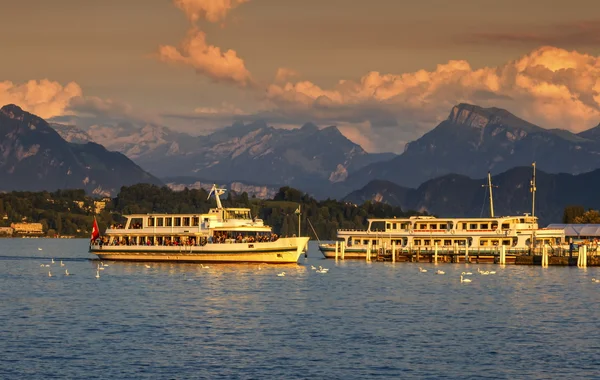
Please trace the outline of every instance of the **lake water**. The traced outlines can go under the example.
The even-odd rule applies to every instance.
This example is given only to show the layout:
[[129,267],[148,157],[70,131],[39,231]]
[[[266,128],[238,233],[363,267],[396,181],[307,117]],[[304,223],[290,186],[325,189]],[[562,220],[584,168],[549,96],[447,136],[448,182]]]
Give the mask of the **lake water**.
[[[301,256],[298,265],[213,265],[206,270],[195,264],[155,264],[111,262],[95,279],[97,261],[91,261],[86,240],[37,239],[0,239],[0,378],[111,378],[115,379],[136,378],[186,379],[191,378],[289,379],[414,378],[600,378],[600,284],[591,280],[600,277],[600,268],[550,267],[448,264],[419,264],[429,272],[420,274],[417,264],[325,260],[311,241],[308,260]],[[472,283],[460,283],[461,271],[473,271]],[[477,267],[496,270],[498,274],[486,276],[477,274]],[[315,273],[309,265],[331,268],[328,274]],[[437,268],[444,269],[446,275],[434,275]],[[284,278],[276,275],[281,271],[288,273]],[[73,275],[65,277],[65,267]]]

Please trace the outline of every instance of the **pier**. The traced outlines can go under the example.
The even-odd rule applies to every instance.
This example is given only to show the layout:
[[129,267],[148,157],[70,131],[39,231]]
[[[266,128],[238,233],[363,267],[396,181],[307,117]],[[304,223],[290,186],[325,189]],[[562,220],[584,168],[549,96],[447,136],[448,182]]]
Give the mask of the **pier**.
[[[549,247],[545,246],[524,250],[507,249],[505,246],[474,249],[464,247],[439,247],[435,246],[430,249],[397,247],[393,243],[391,247],[372,245],[370,243],[360,259],[353,255],[352,259],[359,259],[367,261],[392,262],[429,263],[481,264],[485,263],[507,265],[539,265],[544,267],[553,266],[576,266],[581,267],[600,266],[600,253],[595,250],[590,250],[588,246],[582,245],[572,250],[561,247]],[[343,241],[336,241],[335,246],[335,260],[347,259],[346,251],[347,247]]]

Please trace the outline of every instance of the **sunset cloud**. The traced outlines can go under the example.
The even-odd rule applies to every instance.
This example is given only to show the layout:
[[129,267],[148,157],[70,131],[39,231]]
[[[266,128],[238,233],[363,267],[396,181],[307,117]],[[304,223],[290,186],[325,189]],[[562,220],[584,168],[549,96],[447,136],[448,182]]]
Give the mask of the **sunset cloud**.
[[563,128],[578,132],[597,125],[600,120],[600,57],[546,46],[534,50],[528,54],[499,66],[475,69],[465,60],[455,60],[439,65],[432,71],[423,70],[400,74],[382,74],[378,72],[370,72],[357,80],[342,80],[330,88],[323,88],[309,81],[275,83],[269,86],[266,92],[266,102],[269,112],[301,122],[309,120],[331,124],[342,123],[353,127],[352,133],[355,137],[360,134],[379,150],[401,151],[405,143],[421,135],[447,116],[452,106],[461,102],[473,103],[478,105],[503,107],[523,118],[546,128]]
[[187,37],[183,40],[179,48],[172,46],[159,46],[159,59],[165,62],[187,65],[193,67],[197,73],[208,77],[216,82],[229,82],[243,87],[252,83],[252,78],[243,61],[234,50],[221,51],[219,47],[207,44],[206,39],[206,33],[193,27],[188,33]]
[[224,19],[229,11],[241,4],[250,1],[248,0],[173,0],[174,5],[183,11],[191,22],[195,22],[203,19],[214,23]]
[[35,114],[43,118],[47,118],[64,114],[70,105],[71,101],[75,98],[82,96],[82,89],[77,83],[71,82],[64,86],[58,82],[43,79],[38,81],[32,80],[22,84],[16,84],[10,81],[6,81],[0,82],[0,107],[7,104],[12,103],[21,107],[25,110]]

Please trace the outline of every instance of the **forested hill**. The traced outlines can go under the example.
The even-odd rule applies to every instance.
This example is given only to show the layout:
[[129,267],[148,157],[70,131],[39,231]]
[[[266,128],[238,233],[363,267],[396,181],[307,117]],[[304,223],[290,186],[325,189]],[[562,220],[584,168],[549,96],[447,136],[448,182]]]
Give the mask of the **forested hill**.
[[[351,229],[362,229],[367,227],[367,218],[399,217],[416,214],[412,212],[405,213],[400,207],[368,201],[361,205],[333,200],[318,201],[306,194],[290,187],[282,187],[272,200],[251,198],[245,193],[238,194],[228,193],[222,197],[223,207],[246,207],[282,236],[291,235],[298,232],[298,218],[294,211],[300,206],[301,210],[301,233],[315,239],[327,240],[334,239],[338,228]],[[24,221],[42,223],[44,230],[50,235],[72,235],[86,237],[90,235],[95,209],[95,199],[86,196],[84,190],[63,190],[54,192],[18,192],[0,193],[0,226],[8,226],[12,223]],[[157,212],[172,213],[204,213],[216,205],[213,197],[208,201],[208,193],[204,190],[192,190],[174,191],[166,187],[144,184],[120,188],[118,196],[106,202],[105,208],[96,215],[101,232],[105,230],[107,225],[121,221],[124,214]],[[313,225],[314,231],[309,225],[308,220]]]

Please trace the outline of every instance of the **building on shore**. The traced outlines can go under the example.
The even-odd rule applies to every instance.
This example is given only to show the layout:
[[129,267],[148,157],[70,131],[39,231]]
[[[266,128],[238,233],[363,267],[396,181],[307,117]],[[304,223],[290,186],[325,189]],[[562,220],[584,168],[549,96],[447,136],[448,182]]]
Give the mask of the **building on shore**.
[[11,227],[0,227],[0,236],[12,236],[14,232],[14,229]]
[[44,235],[43,227],[41,223],[29,223],[23,222],[21,223],[11,223],[11,227],[14,231],[13,230],[14,234],[27,235]]

